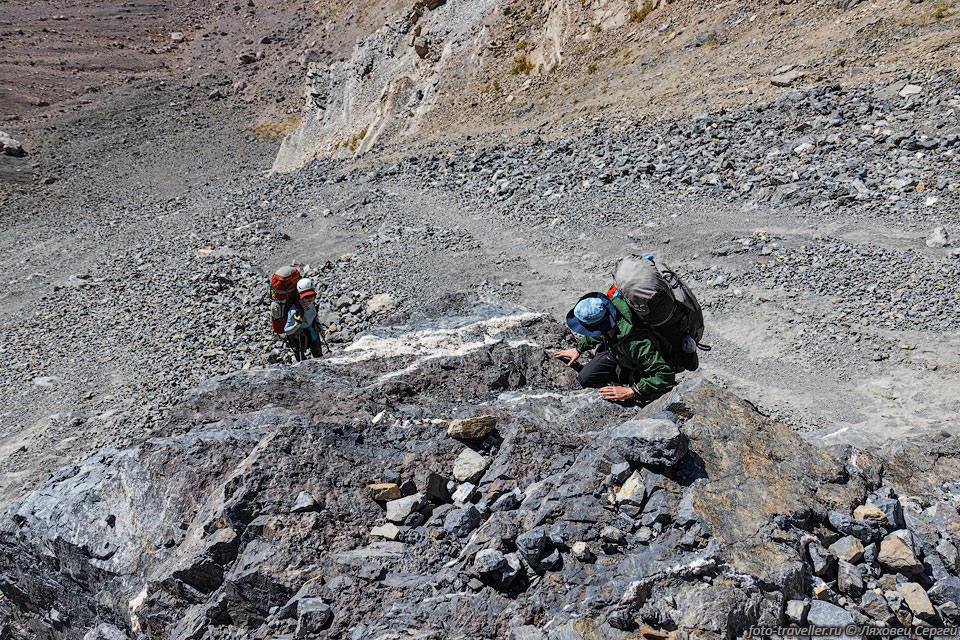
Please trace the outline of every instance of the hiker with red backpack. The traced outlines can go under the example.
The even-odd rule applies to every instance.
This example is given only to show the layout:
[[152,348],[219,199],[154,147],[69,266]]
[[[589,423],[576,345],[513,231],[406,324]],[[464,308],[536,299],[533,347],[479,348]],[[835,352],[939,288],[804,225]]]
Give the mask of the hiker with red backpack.
[[271,319],[271,326],[275,334],[282,336],[293,351],[296,361],[302,361],[308,349],[315,358],[322,354],[320,343],[323,343],[323,326],[319,323],[315,304],[316,292],[312,282],[309,278],[303,278],[299,265],[295,263],[277,270],[270,279]]
[[310,278],[302,278],[297,285],[297,290],[299,294],[299,305],[291,306],[288,313],[284,331],[298,361],[302,360],[308,348],[314,358],[320,357],[322,353],[321,343],[322,337],[322,329],[318,320],[318,311],[315,303],[317,295],[316,291]]
[[582,336],[576,348],[559,351],[554,356],[568,361],[571,367],[584,352],[597,348],[597,354],[579,371],[578,380],[584,388],[599,388],[599,392],[606,400],[645,405],[674,386],[678,371],[698,369],[697,348],[708,351],[710,346],[699,343],[703,333],[703,318],[700,306],[693,294],[671,269],[658,267],[651,257],[630,256],[619,261],[614,272],[614,286],[606,293],[591,293],[582,297],[567,315],[566,322],[571,329]]

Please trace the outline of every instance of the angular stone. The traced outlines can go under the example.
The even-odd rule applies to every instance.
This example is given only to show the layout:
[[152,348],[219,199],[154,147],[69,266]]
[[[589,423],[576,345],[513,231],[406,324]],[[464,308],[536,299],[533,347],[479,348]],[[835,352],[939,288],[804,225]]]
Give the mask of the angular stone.
[[382,293],[374,296],[365,304],[365,311],[367,315],[372,315],[388,307],[394,303],[394,297],[388,293]]
[[676,525],[683,527],[690,525],[698,521],[698,516],[693,505],[693,494],[689,491],[685,492],[678,505],[676,519]]
[[769,79],[772,85],[778,87],[789,87],[798,80],[806,76],[804,71],[798,69],[794,69],[782,74],[773,76]]
[[868,504],[872,504],[882,511],[886,516],[889,526],[895,529],[899,529],[905,526],[902,506],[897,498],[885,497],[878,497],[868,500]]
[[424,58],[429,52],[429,47],[428,42],[423,36],[414,38],[413,46],[417,54],[420,58]]
[[857,507],[854,511],[853,518],[876,522],[880,524],[893,524],[888,521],[886,514],[875,505],[869,504],[865,504]]
[[938,607],[938,611],[945,622],[956,625],[956,624],[960,623],[960,606],[949,600]]
[[625,462],[618,462],[611,466],[609,481],[615,486],[622,485],[627,478],[631,475],[631,467],[629,463]]
[[410,496],[386,502],[386,517],[390,522],[401,523],[411,514],[419,510],[424,505],[423,494],[418,493]]
[[452,496],[453,503],[458,506],[461,506],[472,501],[476,493],[476,486],[472,483],[467,482],[460,485],[454,492]]
[[542,526],[538,526],[522,534],[516,538],[516,543],[518,551],[525,559],[532,560],[538,560],[546,548],[547,540],[546,529]]
[[645,487],[643,477],[640,473],[635,471],[629,477],[615,494],[616,504],[634,506],[638,508],[642,507],[645,496]]
[[960,578],[953,576],[945,576],[935,582],[928,592],[928,595],[933,602],[939,605],[948,602],[960,603]]
[[886,600],[882,595],[871,590],[865,592],[862,597],[860,606],[861,610],[873,619],[884,624],[889,624],[895,621],[896,619],[889,607]]
[[511,511],[519,507],[525,497],[523,493],[519,488],[515,488],[511,491],[502,495],[494,501],[490,508],[491,512]]
[[665,491],[659,490],[652,493],[645,504],[641,520],[642,526],[653,526],[655,523],[668,524],[673,520],[672,510]]
[[858,539],[852,536],[844,536],[834,543],[829,548],[839,560],[853,564],[857,564],[863,559],[864,551],[864,547]]
[[923,565],[918,561],[910,547],[898,536],[892,534],[885,537],[882,541],[877,559],[881,566],[888,571],[905,575],[909,577],[923,574]]
[[424,491],[426,498],[434,502],[447,502],[450,498],[450,494],[447,488],[447,479],[440,475],[434,472],[429,472],[426,479],[426,485]]
[[855,598],[862,596],[864,589],[862,575],[859,568],[850,563],[840,560],[838,562],[838,572],[837,585],[840,592]]
[[829,585],[821,581],[813,586],[813,597],[817,600],[827,600],[830,598],[831,590]]
[[897,587],[897,592],[903,597],[904,601],[914,615],[925,620],[930,620],[936,617],[936,612],[927,594],[920,584],[911,582],[902,584]]
[[655,466],[673,466],[688,452],[688,440],[673,421],[662,419],[640,419],[626,422],[614,429],[611,436],[613,449],[625,459],[633,463]]
[[826,579],[832,576],[835,559],[819,542],[813,541],[807,546],[808,555],[811,561],[814,575]]
[[373,500],[378,501],[388,501],[400,499],[402,495],[398,484],[390,482],[391,483],[377,483],[368,485],[368,493]]
[[841,627],[855,622],[851,613],[836,605],[822,600],[815,600],[810,603],[810,608],[807,615],[807,624],[816,627]]
[[901,97],[906,97],[918,94],[922,92],[922,87],[918,85],[908,83],[899,91],[898,95]]
[[578,541],[571,546],[571,551],[575,558],[582,562],[589,562],[595,558],[595,556],[590,550],[586,542],[582,541]]
[[459,419],[451,421],[448,426],[447,435],[452,438],[473,440],[485,438],[496,426],[498,421],[495,416],[479,416],[463,419]]
[[523,566],[520,559],[516,553],[510,553],[505,555],[505,564],[492,574],[499,587],[503,589],[509,588],[513,584],[523,571]]
[[481,524],[482,520],[481,514],[474,505],[471,504],[464,507],[452,510],[446,515],[443,526],[445,530],[459,537],[465,537],[468,535]]
[[415,482],[411,479],[407,479],[400,484],[399,489],[402,496],[405,497],[411,496],[418,493],[417,486]]
[[534,568],[540,571],[554,569],[559,564],[561,557],[559,550],[555,546],[550,552],[543,556],[537,561],[531,564]]
[[453,470],[453,476],[459,482],[474,482],[480,478],[491,462],[472,449],[466,447],[454,461]]
[[620,546],[625,545],[626,541],[624,536],[621,530],[612,526],[605,526],[601,532],[601,539],[606,542]]
[[397,540],[400,532],[398,527],[392,523],[385,523],[385,524],[374,527],[370,530],[370,535],[384,538],[390,540]]
[[788,600],[785,606],[784,614],[788,622],[799,625],[805,624],[807,615],[810,605],[808,602],[800,600]]
[[329,623],[332,618],[332,612],[329,606],[319,598],[305,598],[299,601],[297,608],[297,617],[296,638],[303,638],[319,632]]
[[854,536],[864,542],[869,543],[882,537],[883,531],[881,527],[875,522],[857,519],[837,511],[828,511],[828,519],[830,526],[841,534]]
[[301,491],[298,496],[290,512],[295,514],[313,511],[317,511],[319,506],[317,502],[309,492],[305,491]]
[[474,561],[474,568],[480,573],[489,573],[501,568],[507,563],[504,555],[501,551],[493,549],[487,549],[478,552],[475,556]]
[[950,572],[956,574],[960,568],[960,555],[954,544],[945,538],[941,540],[936,549],[945,565]]

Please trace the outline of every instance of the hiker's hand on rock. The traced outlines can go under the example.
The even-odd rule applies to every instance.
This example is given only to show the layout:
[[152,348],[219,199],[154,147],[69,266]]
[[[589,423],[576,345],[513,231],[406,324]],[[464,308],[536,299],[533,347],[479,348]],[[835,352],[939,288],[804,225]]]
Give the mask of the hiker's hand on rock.
[[635,393],[632,388],[625,386],[613,385],[611,386],[607,386],[599,389],[599,393],[607,400],[618,401],[625,401],[634,397]]
[[575,347],[571,349],[563,350],[555,353],[555,357],[562,359],[566,358],[569,359],[566,366],[572,366],[575,361],[579,358],[581,354]]

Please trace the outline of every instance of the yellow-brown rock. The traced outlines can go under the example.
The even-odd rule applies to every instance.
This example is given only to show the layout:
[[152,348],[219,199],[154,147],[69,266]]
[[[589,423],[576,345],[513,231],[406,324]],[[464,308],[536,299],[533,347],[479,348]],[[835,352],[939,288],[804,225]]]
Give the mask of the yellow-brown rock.
[[876,522],[883,524],[888,524],[888,519],[885,513],[876,506],[871,504],[866,504],[857,507],[854,511],[854,518]]
[[368,491],[372,499],[376,501],[387,501],[399,499],[402,495],[399,486],[395,483],[376,483],[368,485]]
[[449,423],[447,431],[447,435],[450,437],[463,440],[473,440],[483,438],[491,432],[497,424],[497,417],[488,415],[454,420]]

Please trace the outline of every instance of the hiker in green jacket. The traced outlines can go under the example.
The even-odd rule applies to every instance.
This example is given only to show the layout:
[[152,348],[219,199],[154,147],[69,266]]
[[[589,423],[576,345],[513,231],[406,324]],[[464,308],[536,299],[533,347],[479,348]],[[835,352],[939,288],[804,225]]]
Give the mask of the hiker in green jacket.
[[661,395],[675,384],[676,370],[664,357],[657,338],[643,322],[636,320],[634,314],[621,296],[617,295],[612,299],[601,293],[591,293],[582,297],[567,315],[566,321],[571,330],[583,336],[575,348],[556,352],[555,357],[568,360],[568,366],[572,366],[584,352],[596,348],[598,353],[578,373],[579,383],[586,388],[599,388],[599,392],[606,400],[644,404]]

